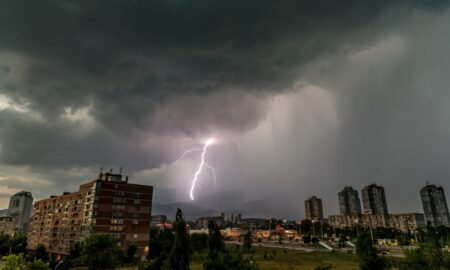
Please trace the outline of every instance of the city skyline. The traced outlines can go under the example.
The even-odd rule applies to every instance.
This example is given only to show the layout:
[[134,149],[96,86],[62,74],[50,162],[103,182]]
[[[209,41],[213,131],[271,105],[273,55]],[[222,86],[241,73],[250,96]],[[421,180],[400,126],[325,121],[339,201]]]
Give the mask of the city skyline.
[[[347,185],[359,190],[374,182],[384,187],[389,213],[423,212],[420,196],[413,200],[403,194],[416,194],[427,180],[440,185],[450,194],[450,132],[449,49],[450,1],[323,1],[320,5],[311,0],[291,1],[169,1],[107,2],[95,0],[87,2],[44,0],[45,4],[36,2],[6,1],[0,10],[0,205],[5,209],[10,196],[23,190],[31,190],[36,200],[75,189],[102,168],[120,168],[139,184],[155,186],[156,209],[184,205],[201,210],[209,208],[245,209],[249,214],[298,218],[304,216],[303,202],[313,193],[322,199],[325,215],[339,213],[336,193]],[[185,150],[202,148],[211,137],[214,141],[205,154],[191,152],[183,157]],[[216,171],[213,179],[211,170],[197,171],[204,158]],[[195,196],[189,196],[195,179]]]
[[[268,214],[263,217],[265,218],[303,219],[319,220],[323,218],[328,218],[328,216],[339,215],[350,215],[348,216],[365,214],[374,215],[387,215],[389,214],[398,215],[410,213],[422,213],[425,219],[431,221],[434,227],[436,224],[432,215],[437,215],[429,213],[424,209],[431,207],[429,205],[425,206],[424,201],[430,199],[424,199],[424,191],[428,187],[432,187],[440,192],[439,196],[444,196],[443,198],[439,197],[433,200],[439,200],[439,207],[443,208],[442,213],[446,214],[448,220],[438,224],[446,225],[450,221],[447,201],[445,198],[445,190],[441,185],[436,186],[436,185],[427,181],[425,185],[419,190],[417,198],[421,201],[422,209],[415,211],[408,211],[384,212],[382,211],[388,207],[386,198],[383,196],[384,201],[380,207],[381,212],[368,211],[364,206],[364,202],[360,198],[358,191],[351,186],[346,186],[341,190],[336,193],[337,201],[340,207],[339,211],[333,212],[323,210],[328,208],[322,204],[322,199],[314,195],[308,196],[303,202],[304,207],[299,207],[299,211],[303,210],[304,215],[299,215],[297,218]],[[361,189],[361,195],[365,189],[372,188],[381,189],[384,195],[384,187],[373,183],[365,186]],[[32,198],[31,192],[26,191],[22,191],[15,195],[11,195],[9,202],[9,210],[12,206],[14,197],[24,193],[29,193],[31,198]],[[70,192],[65,192],[62,194],[50,194],[43,198],[38,198],[36,201],[44,200],[49,197],[60,196]],[[216,213],[218,211],[234,213],[237,209],[230,209],[222,208],[220,209],[215,209]],[[341,200],[341,194],[347,194],[346,197],[347,202]],[[247,214],[246,217],[262,217],[261,215],[255,215]],[[356,196],[357,200],[354,202],[352,196]],[[343,210],[344,205],[347,204],[347,210]],[[199,216],[194,215],[194,218],[198,218]],[[310,214],[308,214],[308,207],[310,210]],[[156,214],[163,214],[156,211]],[[112,174],[112,169],[108,172]],[[437,211],[433,209],[427,211]],[[189,218],[189,209],[187,212]],[[157,201],[156,201],[156,203],[162,203]],[[355,206],[351,204],[356,203]]]

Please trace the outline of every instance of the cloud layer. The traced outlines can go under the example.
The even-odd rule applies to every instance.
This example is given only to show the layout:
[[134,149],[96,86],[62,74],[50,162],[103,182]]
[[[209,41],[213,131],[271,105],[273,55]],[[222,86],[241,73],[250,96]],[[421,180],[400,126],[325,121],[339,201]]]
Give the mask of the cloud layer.
[[[49,1],[3,1],[0,17],[0,162],[6,168],[20,168],[19,175],[31,171],[48,178],[62,188],[68,180],[57,179],[60,170],[83,170],[86,178],[101,166],[123,166],[133,173],[155,176],[144,172],[174,161],[182,150],[211,135],[227,138],[243,137],[243,141],[260,141],[265,146],[249,144],[253,148],[265,148],[269,142],[262,140],[280,133],[294,132],[285,126],[262,128],[274,109],[274,98],[292,97],[293,93],[303,92],[290,106],[306,108],[279,115],[273,122],[288,123],[296,128],[307,127],[312,131],[293,146],[294,141],[288,140],[283,148],[293,152],[288,157],[296,163],[308,164],[327,150],[320,147],[325,142],[315,135],[317,125],[325,126],[320,132],[334,133],[336,139],[323,138],[343,161],[323,160],[322,166],[346,168],[355,157],[347,154],[350,147],[363,152],[368,140],[380,151],[379,145],[390,143],[377,135],[360,142],[352,136],[376,128],[386,131],[388,137],[395,129],[384,122],[391,116],[398,117],[396,104],[388,110],[371,109],[370,104],[386,104],[387,99],[402,100],[406,90],[425,84],[435,75],[430,74],[407,85],[404,68],[439,63],[440,59],[416,56],[419,50],[446,48],[422,48],[420,36],[424,33],[423,25],[436,28],[427,38],[432,39],[442,34],[445,20],[433,21],[448,16],[445,1],[345,1],[284,1],[166,1]],[[269,189],[272,176],[286,179],[319,177],[313,165],[304,176],[290,167],[282,170],[285,155],[278,156],[279,162],[272,162],[279,174],[269,176],[251,163],[265,158],[260,156],[243,156],[243,168],[228,166],[224,177],[240,182],[243,177],[249,187],[256,182]],[[378,63],[377,58],[393,62],[406,61],[396,68]],[[365,169],[373,171],[371,164],[380,162],[385,158],[381,154],[367,162]],[[303,158],[294,153],[294,149],[310,145]],[[340,184],[349,174],[329,170],[330,175],[336,173]],[[387,45],[388,58],[379,48],[370,56],[370,49]],[[383,72],[360,69],[371,65],[376,68],[381,65]],[[417,74],[424,70],[418,68],[409,72]],[[213,159],[227,161],[227,155]],[[291,185],[297,185],[295,180],[285,180]],[[398,96],[389,92],[393,88],[397,89]],[[361,102],[368,102],[368,107],[361,108]],[[376,84],[373,77],[378,77],[382,83]],[[435,44],[444,44],[445,40],[437,40]],[[413,93],[418,93],[424,88],[418,87]],[[423,30],[416,31],[410,24]],[[221,188],[229,189],[233,184]]]

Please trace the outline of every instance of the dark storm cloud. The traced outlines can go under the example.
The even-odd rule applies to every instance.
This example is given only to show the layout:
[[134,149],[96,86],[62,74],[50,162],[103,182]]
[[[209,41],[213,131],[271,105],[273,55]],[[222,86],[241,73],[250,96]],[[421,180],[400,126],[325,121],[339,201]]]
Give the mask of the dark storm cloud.
[[395,32],[397,23],[408,18],[414,12],[438,12],[446,1],[287,1],[27,1],[1,1],[0,20],[0,93],[23,110],[3,109],[0,116],[1,161],[7,164],[39,166],[96,166],[100,164],[121,165],[134,169],[151,168],[172,160],[182,144],[178,139],[201,137],[216,132],[240,133],[254,128],[267,112],[266,96],[288,91],[295,82],[302,79],[301,69],[315,59],[332,55],[345,55],[369,46],[387,33]]

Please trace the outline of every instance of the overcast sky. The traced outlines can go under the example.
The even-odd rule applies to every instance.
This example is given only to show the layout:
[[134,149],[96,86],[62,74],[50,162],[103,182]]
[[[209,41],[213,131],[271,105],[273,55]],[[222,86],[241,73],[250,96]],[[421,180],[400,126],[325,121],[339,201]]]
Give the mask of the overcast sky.
[[157,1],[40,1],[0,0],[0,206],[6,207],[9,196],[21,190],[31,191],[36,200],[77,189],[79,184],[94,179],[100,167],[118,170],[121,166],[133,182],[155,185],[155,201],[160,204],[188,200],[190,182],[200,159],[199,153],[192,153],[182,161],[176,162],[185,149],[200,147],[209,136],[217,139],[207,155],[208,163],[217,169],[216,184],[207,170],[201,176],[195,194],[235,201],[234,209],[247,201],[263,199],[272,204],[274,210],[267,214],[290,218],[304,217],[303,200],[312,195],[322,197],[325,214],[338,213],[337,192],[348,184],[359,190],[366,185],[376,183],[385,186],[389,212],[422,212],[419,190],[427,181],[443,186],[450,195],[450,12],[448,1],[260,1],[163,0]]

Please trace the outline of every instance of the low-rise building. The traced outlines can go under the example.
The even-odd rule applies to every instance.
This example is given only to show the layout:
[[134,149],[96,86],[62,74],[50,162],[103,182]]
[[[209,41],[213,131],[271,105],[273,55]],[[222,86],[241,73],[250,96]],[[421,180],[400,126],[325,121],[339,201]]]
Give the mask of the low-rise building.
[[389,226],[395,229],[399,230],[403,232],[409,232],[414,231],[420,228],[425,228],[426,224],[424,214],[418,213],[405,213],[403,214],[391,214],[389,219],[390,221]]
[[340,228],[352,227],[359,226],[363,228],[370,228],[368,227],[377,228],[381,227],[384,228],[391,228],[399,230],[404,232],[413,231],[425,227],[425,219],[423,214],[417,213],[406,213],[402,214],[390,214],[386,215],[376,214],[347,215],[329,215],[328,222],[331,227]]

